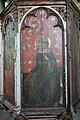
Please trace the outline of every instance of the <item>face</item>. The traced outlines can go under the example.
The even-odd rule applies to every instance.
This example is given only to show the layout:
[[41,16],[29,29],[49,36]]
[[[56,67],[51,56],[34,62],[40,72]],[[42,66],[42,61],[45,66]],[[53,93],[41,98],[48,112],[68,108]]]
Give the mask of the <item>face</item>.
[[48,39],[44,37],[43,36],[41,40],[39,40],[38,45],[38,53],[48,53],[46,52],[50,51]]

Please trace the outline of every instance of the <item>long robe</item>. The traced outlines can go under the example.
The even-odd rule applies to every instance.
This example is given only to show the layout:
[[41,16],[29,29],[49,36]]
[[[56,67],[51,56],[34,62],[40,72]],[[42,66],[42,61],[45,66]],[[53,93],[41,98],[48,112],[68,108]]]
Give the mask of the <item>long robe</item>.
[[52,52],[47,52],[49,53],[38,53],[36,57],[36,66],[31,72],[29,78],[29,98],[28,96],[29,100],[29,107],[51,107],[55,106],[55,104],[59,102],[60,98],[60,81],[59,74],[57,69],[56,62],[55,58]]

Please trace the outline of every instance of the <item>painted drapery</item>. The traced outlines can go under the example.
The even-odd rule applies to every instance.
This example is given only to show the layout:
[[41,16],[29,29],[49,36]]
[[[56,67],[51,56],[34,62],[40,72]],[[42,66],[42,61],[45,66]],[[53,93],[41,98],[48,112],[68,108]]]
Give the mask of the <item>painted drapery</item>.
[[14,27],[14,23],[11,17],[9,16],[10,17],[6,19],[5,26],[5,36],[4,45],[5,43],[4,47],[5,45],[4,50],[4,92],[5,96],[4,94],[5,99],[6,99],[12,103],[14,103],[14,59],[15,45],[15,34]]

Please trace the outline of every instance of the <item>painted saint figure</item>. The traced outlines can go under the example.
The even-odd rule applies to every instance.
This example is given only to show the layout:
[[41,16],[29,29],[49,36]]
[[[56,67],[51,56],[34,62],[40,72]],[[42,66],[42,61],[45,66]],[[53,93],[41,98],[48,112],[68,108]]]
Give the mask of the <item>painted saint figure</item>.
[[44,36],[44,35],[40,35],[42,36],[39,36],[37,40],[36,39],[37,49],[36,62],[36,66],[33,68],[29,75],[29,93],[28,95],[29,107],[53,107],[57,105],[58,102],[59,104],[60,98],[60,78],[59,73],[57,69],[57,65],[55,57],[52,51],[51,45],[51,41],[50,38]]

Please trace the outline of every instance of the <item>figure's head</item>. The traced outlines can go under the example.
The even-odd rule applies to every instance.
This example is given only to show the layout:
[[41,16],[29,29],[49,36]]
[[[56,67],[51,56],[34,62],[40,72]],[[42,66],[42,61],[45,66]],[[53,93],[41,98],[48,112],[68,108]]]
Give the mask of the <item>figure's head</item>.
[[50,51],[51,49],[51,39],[50,38],[43,35],[40,35],[37,39],[36,41],[37,47],[38,52],[41,53],[46,53]]

